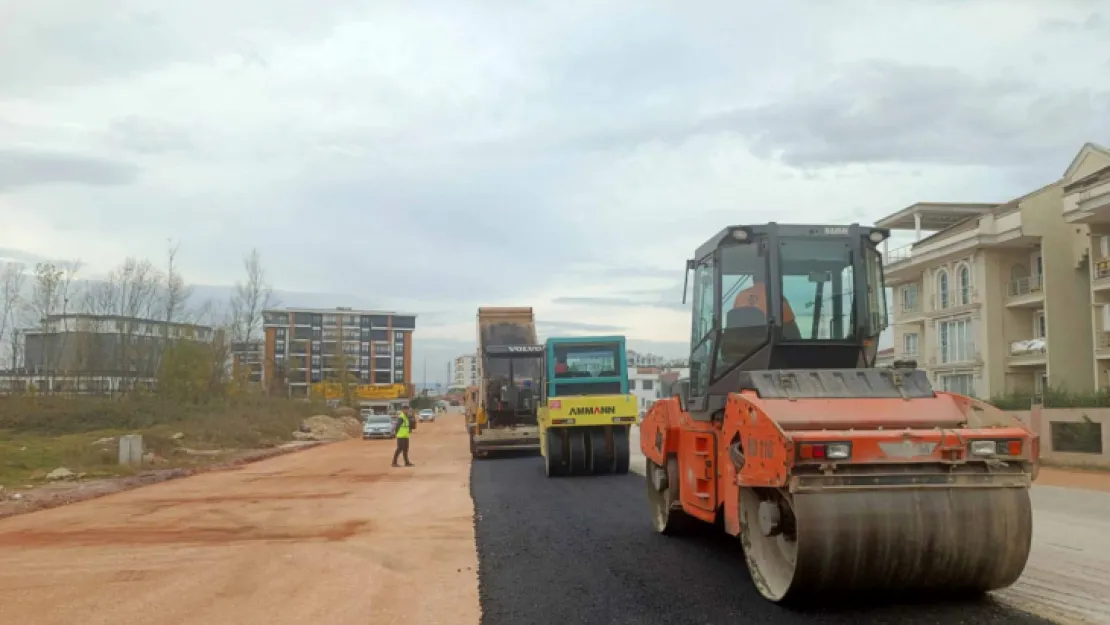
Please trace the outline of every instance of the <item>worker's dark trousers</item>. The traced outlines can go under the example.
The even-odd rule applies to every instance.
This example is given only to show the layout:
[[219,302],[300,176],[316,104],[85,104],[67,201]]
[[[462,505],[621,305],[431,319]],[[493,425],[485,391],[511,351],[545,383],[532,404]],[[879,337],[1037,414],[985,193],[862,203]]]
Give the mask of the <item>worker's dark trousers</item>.
[[411,464],[409,458],[408,451],[409,453],[409,438],[396,438],[397,443],[395,452],[392,463],[393,465],[397,464],[398,457],[403,454],[405,464]]

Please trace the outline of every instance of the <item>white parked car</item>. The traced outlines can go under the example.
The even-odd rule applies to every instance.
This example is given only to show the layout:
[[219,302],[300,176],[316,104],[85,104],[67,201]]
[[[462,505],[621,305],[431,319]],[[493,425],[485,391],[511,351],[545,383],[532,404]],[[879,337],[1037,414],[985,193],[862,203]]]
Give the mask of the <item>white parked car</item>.
[[429,421],[434,423],[436,416],[434,411],[430,409],[421,410],[418,416],[418,420],[422,422]]
[[363,439],[366,440],[374,438],[384,438],[389,439],[394,437],[396,432],[394,420],[388,415],[383,415],[371,414],[366,417],[363,427]]

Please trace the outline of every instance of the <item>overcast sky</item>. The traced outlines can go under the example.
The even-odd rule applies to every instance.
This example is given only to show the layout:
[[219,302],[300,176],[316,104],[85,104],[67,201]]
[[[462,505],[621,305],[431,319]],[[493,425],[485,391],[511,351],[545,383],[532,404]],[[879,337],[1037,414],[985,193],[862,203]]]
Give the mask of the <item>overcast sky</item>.
[[683,262],[700,242],[730,222],[869,222],[916,201],[1004,201],[1057,178],[1085,141],[1110,142],[1110,0],[558,1],[150,0],[0,0],[0,249],[6,257],[81,259],[89,272],[105,271],[129,255],[162,258],[168,236],[181,241],[180,263],[193,283],[227,286],[241,276],[241,256],[256,246],[285,304],[374,306],[418,313],[417,364],[427,355],[430,380],[445,378],[446,358],[473,348],[475,308],[480,305],[532,305],[548,332],[623,332],[638,347],[674,356],[685,351],[689,319],[680,303]]

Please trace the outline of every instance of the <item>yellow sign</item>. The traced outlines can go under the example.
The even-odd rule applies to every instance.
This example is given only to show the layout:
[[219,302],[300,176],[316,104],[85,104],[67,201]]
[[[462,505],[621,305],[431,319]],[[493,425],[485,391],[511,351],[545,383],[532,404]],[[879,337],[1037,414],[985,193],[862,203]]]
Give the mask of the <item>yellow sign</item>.
[[[403,384],[393,384],[389,385],[351,385],[352,394],[355,398],[368,400],[381,399],[397,399],[406,397],[407,386]],[[312,385],[312,396],[323,397],[327,399],[335,399],[344,397],[344,388],[342,384],[336,383],[317,383]]]

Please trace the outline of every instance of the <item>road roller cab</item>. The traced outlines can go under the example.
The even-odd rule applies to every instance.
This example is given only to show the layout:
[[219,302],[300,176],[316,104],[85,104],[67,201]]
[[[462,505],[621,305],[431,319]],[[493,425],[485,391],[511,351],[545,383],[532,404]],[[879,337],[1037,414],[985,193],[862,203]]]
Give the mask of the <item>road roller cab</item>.
[[885,230],[858,226],[770,225],[727,227],[699,248],[686,270],[693,273],[690,377],[675,397],[657,401],[641,423],[641,448],[647,460],[646,475],[655,528],[663,534],[677,533],[695,523],[722,523],[726,531],[741,538],[754,583],[766,599],[779,601],[828,592],[875,591],[986,591],[1010,585],[1020,576],[1028,556],[1032,523],[1028,491],[1036,469],[1037,439],[1021,422],[990,405],[968,397],[933,390],[926,373],[903,361],[893,368],[874,369],[878,336],[888,324],[881,258],[876,246],[889,234]]

